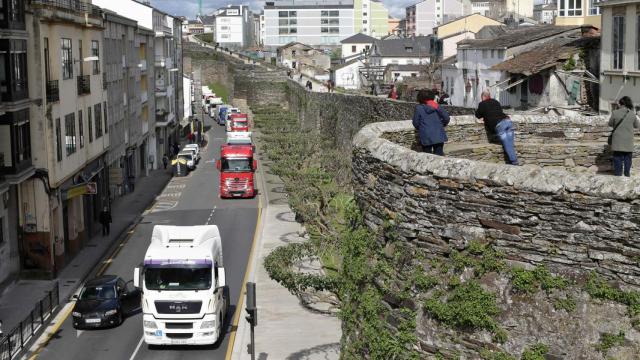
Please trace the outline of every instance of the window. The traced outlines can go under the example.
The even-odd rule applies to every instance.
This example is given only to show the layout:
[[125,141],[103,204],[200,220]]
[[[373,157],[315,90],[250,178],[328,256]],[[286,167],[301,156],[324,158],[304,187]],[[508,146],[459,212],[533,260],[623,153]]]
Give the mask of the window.
[[363,24],[367,24],[367,20],[363,20],[362,22]]
[[73,65],[72,50],[72,46],[71,39],[63,38],[61,40],[62,71],[63,79],[71,79],[73,76]]
[[26,49],[27,45],[26,40],[0,40],[0,90],[2,101],[16,101],[28,98],[27,59],[27,54]]
[[601,7],[597,6],[600,1],[601,0],[588,0],[589,2],[589,15],[600,15],[600,8]]
[[58,162],[62,161],[62,150],[61,135],[61,131],[60,118],[56,118],[55,122],[56,132],[56,146],[57,160]]
[[102,130],[102,115],[101,104],[96,104],[94,107],[95,132],[95,138],[97,139],[101,137],[103,133]]
[[91,143],[93,140],[93,132],[92,113],[92,108],[89,106],[87,110],[87,117],[89,141]]
[[582,16],[582,0],[559,0],[560,9],[559,10],[559,16]]
[[65,135],[66,155],[69,156],[76,152],[76,143],[75,120],[75,113],[72,113],[65,116]]
[[79,134],[78,132],[79,140],[79,147],[82,148],[84,147],[84,137],[83,130],[84,132],[83,125],[84,127],[83,121],[83,117],[82,110],[79,110],[78,113],[78,126]]
[[[91,56],[94,57],[98,57],[98,60],[94,60],[93,63],[93,74],[95,75],[100,74],[100,70],[99,49],[99,42],[95,40],[91,40]],[[82,57],[81,60],[82,62]]]
[[357,47],[356,45],[352,45],[351,51],[354,53],[357,51]]
[[25,1],[21,0],[0,0],[0,28],[7,29],[16,29],[25,30]]
[[612,55],[613,59],[612,64],[613,69],[622,69],[624,60],[624,40],[625,22],[624,16],[617,15],[613,17],[613,36]]
[[494,58],[495,56],[495,51],[493,48],[491,51],[491,58]]
[[105,134],[108,133],[108,126],[107,107],[107,103],[105,102],[103,102],[104,120],[104,132]]

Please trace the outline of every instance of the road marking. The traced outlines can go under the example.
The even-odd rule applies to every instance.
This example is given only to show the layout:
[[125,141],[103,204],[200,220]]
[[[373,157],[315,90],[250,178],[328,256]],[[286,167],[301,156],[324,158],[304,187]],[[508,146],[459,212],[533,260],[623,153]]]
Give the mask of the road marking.
[[81,336],[84,331],[82,330],[78,330],[77,328],[76,333],[76,337],[79,338]]
[[133,360],[137,354],[142,344],[144,339],[144,335],[143,335],[137,345],[137,346],[129,359],[129,360]]
[[206,225],[210,225],[210,223],[215,212],[216,208],[216,207],[215,205],[211,212],[207,220]]
[[246,291],[246,285],[252,266],[253,254],[254,254],[260,227],[262,214],[261,197],[258,197],[258,215],[252,244],[247,263],[245,274],[241,285],[239,302],[234,313],[234,316],[232,321],[228,347],[226,353],[225,360],[231,360],[238,324],[240,318],[240,314],[244,311],[242,308],[244,304],[244,300]]
[[47,345],[52,338],[57,332],[64,322],[68,317],[71,313],[73,309],[74,302],[68,302],[59,314],[54,318],[52,324],[48,325],[49,331],[45,330],[44,336],[44,340],[35,344],[32,348],[36,347],[29,359],[30,360],[35,360],[38,356]]

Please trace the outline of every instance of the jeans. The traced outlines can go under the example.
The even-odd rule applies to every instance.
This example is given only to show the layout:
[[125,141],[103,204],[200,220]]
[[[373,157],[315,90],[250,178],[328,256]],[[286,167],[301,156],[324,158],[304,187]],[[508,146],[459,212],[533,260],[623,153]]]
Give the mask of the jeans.
[[423,152],[429,153],[441,156],[444,156],[444,150],[443,152],[444,143],[437,143],[439,144],[426,145],[422,145]]
[[108,223],[106,224],[101,224],[103,225],[102,230],[102,235],[105,236],[110,234],[110,224]]
[[614,172],[615,176],[623,176],[623,168],[624,170],[624,176],[630,177],[630,171],[632,163],[632,157],[633,153],[629,152],[625,152],[613,151],[613,158]]
[[518,161],[515,149],[515,138],[513,126],[511,119],[503,119],[497,124],[496,129],[496,134],[502,143],[503,149],[508,159],[508,163],[514,165],[518,165]]

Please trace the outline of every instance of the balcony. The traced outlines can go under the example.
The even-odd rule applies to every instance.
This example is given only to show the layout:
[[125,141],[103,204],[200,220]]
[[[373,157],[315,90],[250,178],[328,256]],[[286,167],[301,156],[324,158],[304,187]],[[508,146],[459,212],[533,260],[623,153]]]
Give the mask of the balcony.
[[142,72],[146,72],[147,70],[147,63],[146,59],[142,59],[144,60],[141,60],[139,65],[140,69]]
[[91,3],[78,0],[32,0],[31,5],[33,9],[39,17],[49,18],[57,20],[70,21],[75,22],[84,26],[102,26],[101,9]]
[[173,32],[172,33],[172,28],[166,25],[162,24],[155,24],[154,27],[155,36],[158,37],[171,36]]
[[47,81],[46,84],[46,99],[48,103],[54,103],[59,101],[59,81],[57,80],[53,80],[51,81]]
[[81,76],[77,76],[77,86],[78,94],[79,96],[84,95],[90,94],[90,75],[79,75]]

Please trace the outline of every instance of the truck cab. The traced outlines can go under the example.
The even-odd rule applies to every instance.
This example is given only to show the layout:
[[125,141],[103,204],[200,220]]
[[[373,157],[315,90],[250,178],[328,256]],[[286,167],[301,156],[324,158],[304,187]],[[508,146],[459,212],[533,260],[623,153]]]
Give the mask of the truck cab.
[[221,198],[253,198],[257,193],[255,187],[254,174],[257,168],[257,160],[253,159],[253,145],[223,145],[221,148],[221,158],[216,162],[216,166],[220,173],[219,193]]
[[225,125],[226,123],[227,116],[229,107],[227,106],[229,105],[222,105],[218,106],[218,116],[217,120],[219,125]]
[[231,118],[230,123],[230,130],[228,131],[235,132],[247,132],[249,129],[248,118],[247,114],[243,114],[241,113],[239,114],[233,114],[229,117]]
[[153,230],[151,241],[144,258],[143,266],[134,269],[134,286],[142,291],[143,337],[146,343],[152,345],[208,345],[217,343],[224,334],[224,324],[229,304],[220,233],[216,225],[192,226],[176,226],[156,225]]

